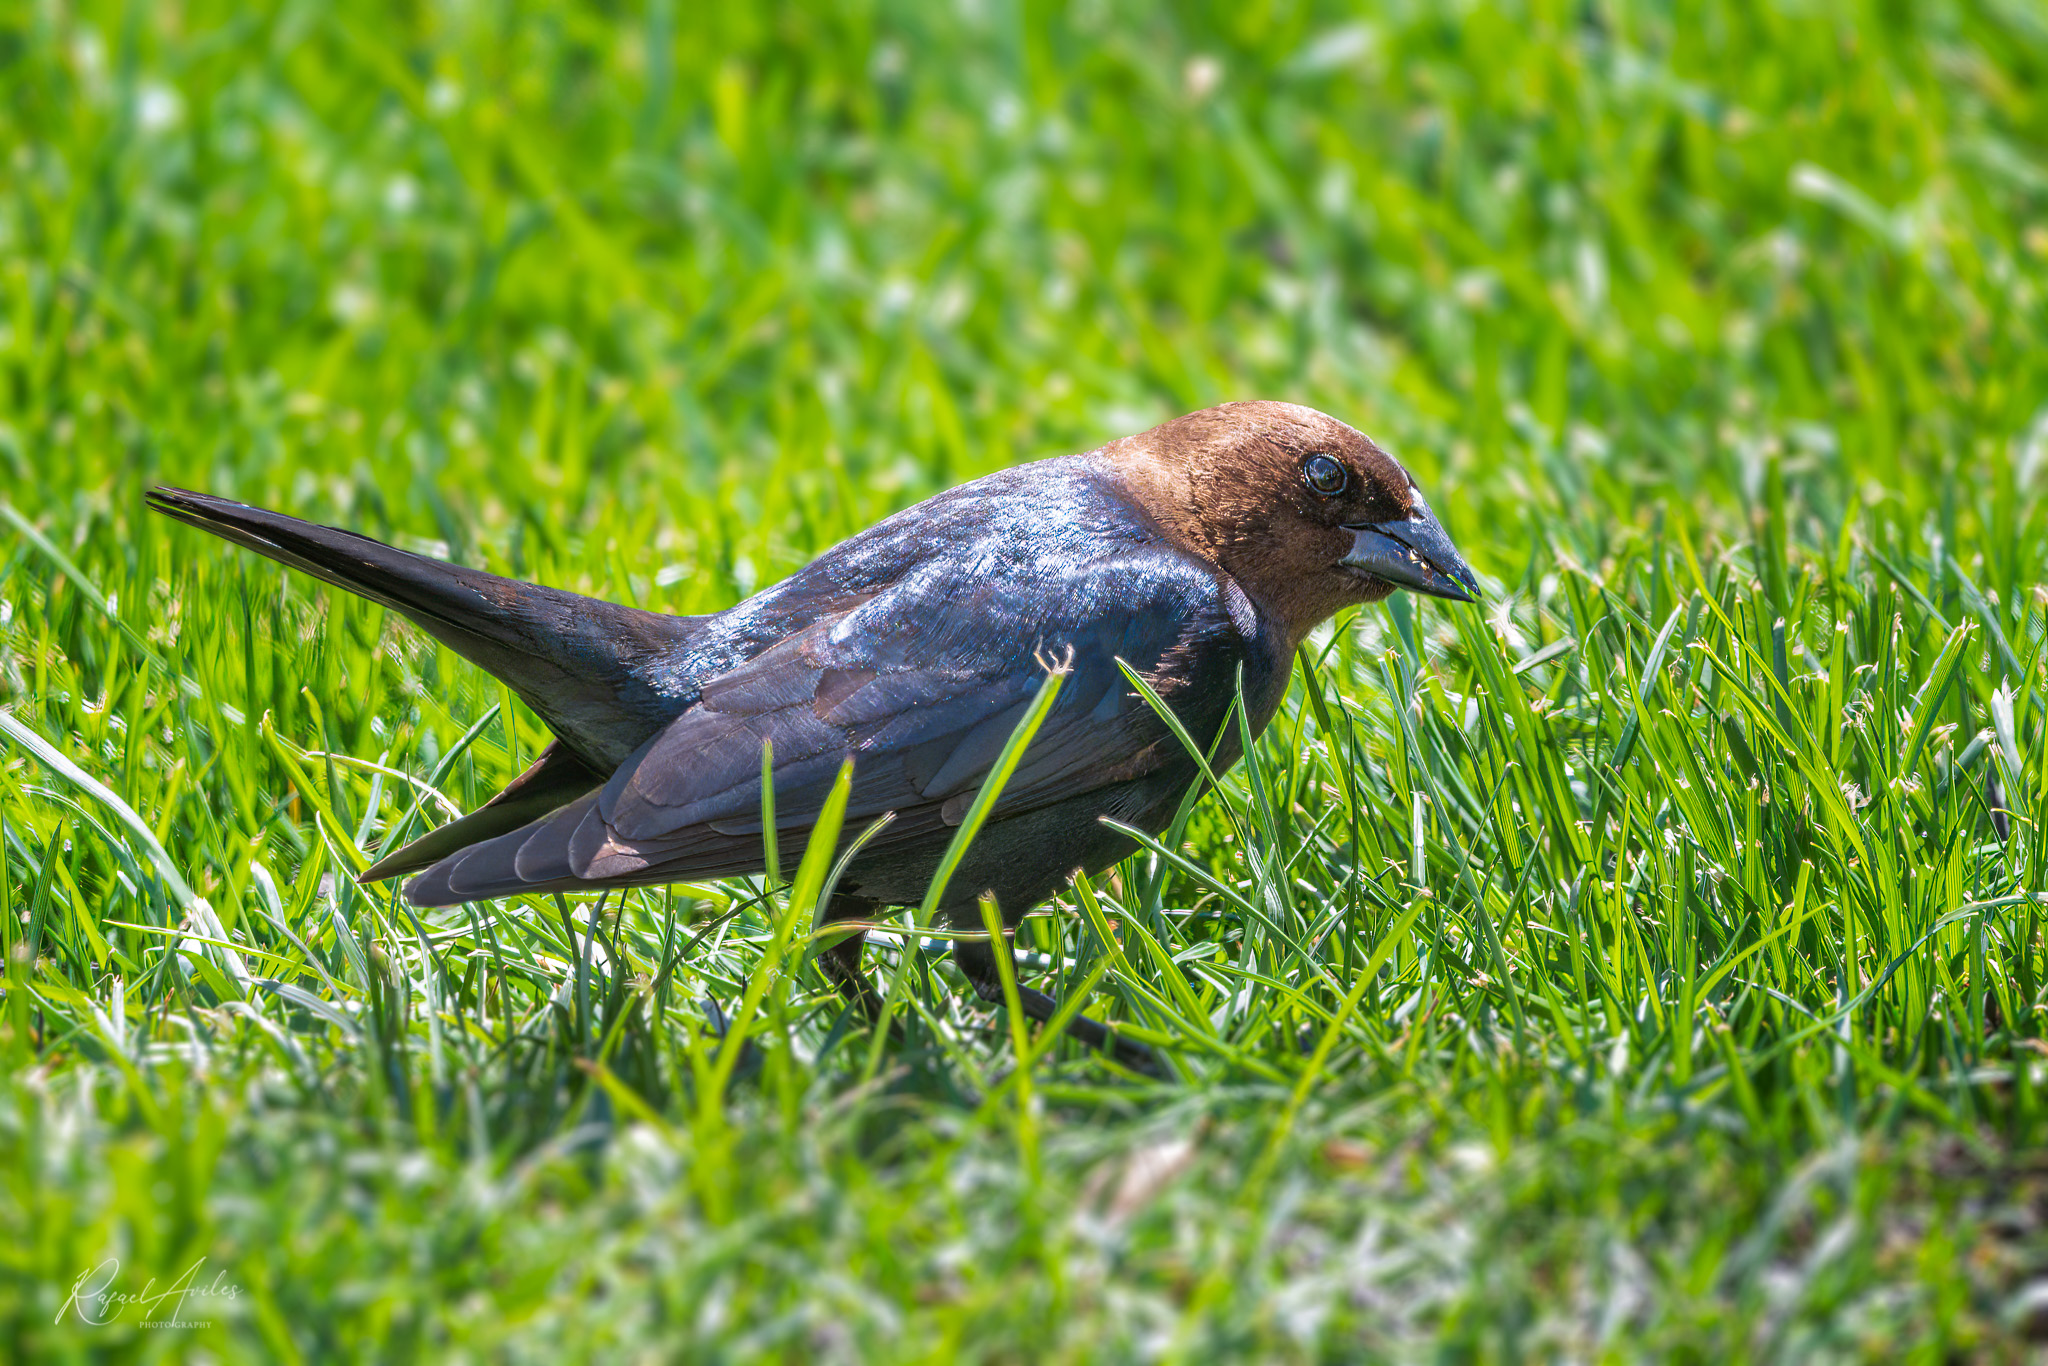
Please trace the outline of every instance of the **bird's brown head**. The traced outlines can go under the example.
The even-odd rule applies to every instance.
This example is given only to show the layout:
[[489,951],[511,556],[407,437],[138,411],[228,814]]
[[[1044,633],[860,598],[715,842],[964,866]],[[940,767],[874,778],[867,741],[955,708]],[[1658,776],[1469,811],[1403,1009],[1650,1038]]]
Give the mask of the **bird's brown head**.
[[1283,623],[1296,640],[1343,607],[1382,599],[1399,587],[1462,602],[1477,598],[1477,581],[1406,470],[1364,434],[1316,410],[1286,403],[1248,400],[1206,409],[1112,444],[1101,451],[1138,503],[1173,541],[1217,564]]

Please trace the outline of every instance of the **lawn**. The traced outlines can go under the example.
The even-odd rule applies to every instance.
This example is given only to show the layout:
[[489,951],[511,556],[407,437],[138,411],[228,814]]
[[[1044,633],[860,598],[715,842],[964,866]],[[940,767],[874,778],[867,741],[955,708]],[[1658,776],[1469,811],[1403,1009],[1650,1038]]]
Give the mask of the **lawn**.
[[[2028,3],[1271,4],[365,5],[33,3],[0,8],[0,1353],[6,1360],[1561,1361],[2019,1360],[2048,1328],[2048,949],[2048,514],[2048,18]],[[1147,1081],[985,1006],[909,920],[873,954],[907,1025],[898,1043],[853,1028],[804,948],[816,881],[732,883],[421,912],[351,877],[380,850],[485,799],[547,742],[510,693],[383,611],[144,512],[158,480],[276,507],[495,571],[675,613],[729,606],[851,533],[947,484],[1241,396],[1308,402],[1371,432],[1411,467],[1489,590],[1476,608],[1397,597],[1319,632],[1270,731],[1159,846],[1041,909],[1018,936],[1024,974],[1157,1045],[1172,1075]]]

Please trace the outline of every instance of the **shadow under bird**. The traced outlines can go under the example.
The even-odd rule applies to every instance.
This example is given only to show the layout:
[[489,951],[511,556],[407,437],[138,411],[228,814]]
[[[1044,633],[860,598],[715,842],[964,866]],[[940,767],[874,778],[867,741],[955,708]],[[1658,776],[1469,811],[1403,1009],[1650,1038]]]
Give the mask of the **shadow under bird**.
[[[148,495],[153,508],[392,609],[509,686],[554,734],[540,758],[484,806],[383,857],[361,875],[367,883],[416,872],[403,894],[422,908],[515,895],[694,881],[763,872],[761,752],[772,741],[775,823],[798,837],[813,823],[845,760],[854,762],[846,831],[895,816],[850,862],[826,911],[830,920],[863,921],[885,906],[917,905],[990,768],[1038,691],[1049,658],[1069,661],[1070,675],[953,878],[939,910],[954,930],[980,929],[978,898],[992,893],[1010,927],[1080,870],[1100,871],[1139,847],[1104,819],[1154,834],[1168,827],[1199,766],[1118,667],[1127,661],[1225,770],[1240,758],[1239,729],[1228,722],[1240,681],[1252,734],[1261,732],[1283,699],[1297,645],[1334,612],[1405,589],[1457,601],[1476,600],[1478,583],[1406,470],[1359,431],[1317,411],[1258,400],[1206,409],[1086,453],[1013,467],[941,493],[837,545],[790,578],[719,614],[679,617],[628,608],[423,557],[353,534],[207,495],[160,487]],[[873,1016],[881,999],[862,971],[858,932],[820,953],[820,963],[852,1003]],[[982,999],[1001,1001],[995,943],[960,938],[952,955]],[[1082,1041],[1142,1067],[1149,1052],[1085,1016],[1069,1026]],[[1022,988],[1022,1008],[1043,1022],[1056,1012],[1050,995]]]

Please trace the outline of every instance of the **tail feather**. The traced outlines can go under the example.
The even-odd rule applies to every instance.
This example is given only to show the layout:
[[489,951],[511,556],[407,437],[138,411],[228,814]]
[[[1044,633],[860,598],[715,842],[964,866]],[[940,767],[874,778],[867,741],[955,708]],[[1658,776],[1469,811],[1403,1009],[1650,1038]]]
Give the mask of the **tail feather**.
[[358,882],[372,883],[424,869],[456,853],[520,827],[598,788],[605,780],[557,742],[549,745],[532,765],[483,806],[387,854],[358,875]]
[[674,708],[657,685],[654,666],[686,645],[706,618],[666,616],[513,580],[396,549],[366,537],[208,495],[159,487],[147,495],[151,508],[399,612],[435,638],[506,683],[546,723],[580,765],[599,775],[609,771],[672,716]]
[[587,821],[598,820],[596,790],[508,832],[472,844],[440,859],[404,885],[404,897],[422,909],[504,897],[663,884],[746,874],[762,868],[762,848],[756,837],[735,837],[695,842],[687,858],[672,857],[673,851],[649,850],[646,861],[622,863],[612,872],[580,861],[571,841]]

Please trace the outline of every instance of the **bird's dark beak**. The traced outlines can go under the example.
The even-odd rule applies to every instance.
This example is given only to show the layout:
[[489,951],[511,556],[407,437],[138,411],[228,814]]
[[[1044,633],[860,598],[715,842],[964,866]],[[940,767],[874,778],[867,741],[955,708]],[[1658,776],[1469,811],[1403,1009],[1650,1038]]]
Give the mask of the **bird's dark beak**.
[[1418,495],[1413,511],[1405,518],[1381,523],[1346,525],[1354,536],[1353,550],[1338,563],[1401,588],[1460,602],[1476,602],[1480,591],[1475,575],[1434,516]]

